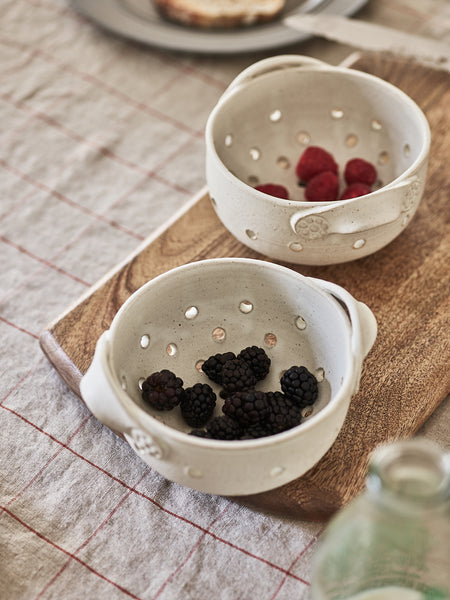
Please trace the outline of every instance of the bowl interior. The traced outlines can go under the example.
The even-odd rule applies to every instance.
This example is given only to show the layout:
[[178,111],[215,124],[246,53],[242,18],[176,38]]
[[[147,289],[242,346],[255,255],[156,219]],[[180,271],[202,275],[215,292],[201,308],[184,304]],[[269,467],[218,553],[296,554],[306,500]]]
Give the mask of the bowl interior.
[[[111,327],[112,340],[111,363],[113,373],[134,403],[160,421],[181,431],[188,432],[192,428],[184,423],[178,407],[171,411],[158,412],[150,409],[142,403],[140,387],[144,378],[166,367],[183,379],[185,387],[201,382],[209,383],[218,394],[220,387],[210,381],[201,370],[201,363],[211,355],[228,351],[238,352],[247,346],[256,345],[264,348],[272,361],[269,376],[257,384],[257,388],[266,391],[280,390],[280,377],[283,371],[294,365],[305,365],[319,379],[319,397],[313,408],[311,419],[336,396],[352,366],[347,313],[335,299],[322,291],[310,280],[286,268],[261,261],[242,259],[220,259],[189,264],[160,276],[136,292],[120,310]],[[221,414],[222,400],[218,397],[216,415]]]
[[426,131],[420,109],[408,97],[395,87],[375,77],[347,69],[290,69],[271,72],[261,76],[233,92],[217,106],[211,117],[211,134],[215,151],[227,169],[242,181],[252,186],[269,182],[281,184],[288,188],[290,200],[304,200],[303,188],[298,184],[294,169],[302,152],[309,145],[321,146],[333,154],[342,174],[346,161],[358,157],[372,162],[377,168],[378,178],[374,190],[387,185],[408,170],[420,156],[426,142]]

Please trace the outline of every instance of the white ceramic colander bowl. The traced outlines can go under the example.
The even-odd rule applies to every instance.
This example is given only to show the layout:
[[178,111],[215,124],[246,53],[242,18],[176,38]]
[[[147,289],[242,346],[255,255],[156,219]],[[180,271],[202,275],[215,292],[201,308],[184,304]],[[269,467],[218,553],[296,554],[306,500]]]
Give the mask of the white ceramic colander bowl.
[[[152,280],[133,294],[119,310],[109,329],[99,338],[92,363],[81,382],[81,394],[87,405],[98,419],[117,432],[122,433],[140,456],[156,470],[169,479],[206,492],[230,495],[250,494],[277,487],[302,475],[322,457],[332,444],[341,428],[352,396],[358,388],[362,363],[376,337],[376,322],[371,311],[342,288],[327,282],[302,276],[290,269],[263,261],[231,258],[200,261],[177,268]],[[284,370],[295,364],[306,366],[319,379],[319,396],[311,415],[299,426],[276,435],[254,440],[221,441],[199,438],[188,434],[191,428],[183,422],[178,407],[168,412],[152,411],[143,404],[140,389],[143,379],[155,371],[168,368],[182,378],[186,387],[198,382],[207,382],[219,391],[200,370],[202,362],[212,354],[228,351],[238,352],[249,345],[264,347],[272,362],[269,376],[256,387],[268,391],[280,390],[279,377]],[[215,414],[222,414],[219,396]]]
[[[373,253],[393,240],[409,223],[417,208],[424,189],[430,141],[429,125],[420,108],[402,91],[379,78],[353,69],[330,66],[315,59],[292,55],[283,55],[260,61],[242,72],[227,89],[208,119],[206,131],[206,178],[213,204],[220,220],[236,238],[251,248],[272,258],[293,263],[319,265],[350,261]],[[295,175],[295,166],[302,152],[308,145],[321,146],[333,154],[343,174],[345,163],[352,158],[362,158],[376,165],[379,178],[375,191],[359,198],[330,202],[306,202]],[[289,200],[278,199],[254,189],[256,184],[279,183],[289,190]]]

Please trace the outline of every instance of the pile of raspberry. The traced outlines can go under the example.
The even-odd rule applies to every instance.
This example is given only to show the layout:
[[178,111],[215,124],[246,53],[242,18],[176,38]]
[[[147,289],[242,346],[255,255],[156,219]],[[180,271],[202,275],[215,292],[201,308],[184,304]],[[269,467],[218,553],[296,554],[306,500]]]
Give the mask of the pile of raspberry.
[[[308,146],[300,157],[295,168],[295,172],[300,185],[304,187],[304,196],[307,201],[330,201],[350,199],[362,196],[370,193],[377,179],[377,171],[373,164],[361,158],[352,158],[345,164],[343,176],[346,185],[341,193],[338,173],[339,167],[332,154],[319,146]],[[284,199],[289,199],[288,190],[282,185],[271,183],[256,186],[256,189],[270,195]]]
[[183,388],[183,381],[172,372],[166,369],[152,374],[144,380],[142,387],[142,398],[147,405],[159,411],[171,410],[178,406],[186,423],[193,428],[190,434],[200,437],[222,440],[238,440],[253,439],[273,435],[289,429],[301,423],[302,419],[302,409],[313,404],[318,396],[318,382],[314,375],[304,366],[292,366],[284,372],[280,379],[281,391],[265,392],[255,389],[256,384],[268,375],[271,362],[264,349],[256,346],[248,346],[236,355],[232,352],[221,353],[210,356],[202,365],[202,370],[211,381],[221,386],[220,396],[224,399],[221,416],[214,416],[217,397],[211,386],[206,383],[197,383],[189,388]]

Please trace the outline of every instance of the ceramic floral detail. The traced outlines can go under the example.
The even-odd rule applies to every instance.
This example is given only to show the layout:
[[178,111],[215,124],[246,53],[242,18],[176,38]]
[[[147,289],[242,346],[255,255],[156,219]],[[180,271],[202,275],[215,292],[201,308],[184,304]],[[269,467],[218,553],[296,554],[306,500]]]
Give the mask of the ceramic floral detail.
[[328,230],[329,228],[327,220],[323,217],[318,215],[310,215],[303,218],[298,221],[295,226],[296,232],[305,239],[310,240],[321,239],[328,235]]

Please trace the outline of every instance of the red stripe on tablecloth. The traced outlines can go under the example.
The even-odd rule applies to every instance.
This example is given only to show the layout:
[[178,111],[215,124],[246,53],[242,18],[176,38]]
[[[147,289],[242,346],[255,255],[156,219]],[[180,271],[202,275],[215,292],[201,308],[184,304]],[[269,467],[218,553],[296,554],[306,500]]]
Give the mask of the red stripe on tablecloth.
[[39,189],[48,193],[53,197],[64,202],[73,207],[90,216],[108,224],[118,229],[127,234],[132,236],[141,241],[145,238],[142,236],[117,223],[106,218],[103,215],[96,213],[65,196],[56,190],[35,179],[6,162],[4,159],[0,158],[0,165],[14,174],[19,178],[36,187]]
[[[93,75],[80,70],[60,60],[56,57],[48,52],[39,49],[31,48],[25,44],[3,37],[0,41],[0,43],[5,43],[9,46],[17,47],[24,51],[29,52],[31,56],[40,57],[46,61],[50,62],[61,70],[75,76],[79,79],[85,81],[119,99],[141,112],[154,117],[161,121],[168,123],[180,130],[192,136],[203,139],[203,131],[198,131],[187,125],[183,122],[171,117],[141,101],[136,100],[122,91],[112,86]],[[152,99],[164,90],[167,85],[170,87],[178,77],[178,76],[168,82],[160,89],[156,95],[152,95]]]
[[[214,539],[222,543],[283,573],[290,577],[303,583],[308,584],[305,580],[270,561],[252,553],[213,533],[204,527],[164,507],[154,499],[137,490],[133,490],[130,486],[77,452],[69,447],[65,450],[67,450],[77,457],[106,475],[127,489],[131,490],[137,495],[149,501],[155,506],[167,514],[188,524],[205,533]],[[58,444],[63,444],[59,440],[30,421],[12,409],[1,404],[0,407],[10,412],[51,439]]]
[[[189,552],[186,557],[179,565],[169,576],[159,589],[156,594],[151,600],[155,600],[162,593],[166,586],[170,581],[184,566],[188,562],[195,552],[206,535],[205,531],[199,538]],[[208,530],[227,512],[231,505],[231,501],[227,505],[213,521],[209,524],[207,528]]]
[[39,470],[32,478],[24,487],[20,492],[6,503],[6,506],[10,506],[13,502],[22,496],[23,494],[36,480],[47,468],[53,461],[67,446],[76,436],[92,417],[94,415],[88,415],[71,435],[68,439],[53,455]]
[[105,576],[83,561],[48,538],[26,523],[6,507],[1,507],[4,511],[6,513],[24,527],[41,539],[56,549],[69,556],[94,574],[115,587],[130,597],[136,600],[141,600],[140,598]]
[[[151,469],[147,468],[145,472],[132,488],[124,496],[112,510],[98,527],[77,549],[74,553],[69,555],[69,558],[66,562],[50,581],[46,584],[39,594],[36,596],[35,600],[41,598],[44,594],[65,570],[73,559],[77,559],[76,555],[92,540],[118,510],[131,494],[135,487],[140,484]],[[86,564],[83,560],[82,564]],[[110,583],[114,583],[111,580]]]
[[[158,59],[178,69],[182,74],[186,74],[202,81],[217,88],[223,92],[227,86],[223,81],[216,79],[212,76],[201,71],[190,65],[186,65],[180,60],[153,47],[153,53],[156,54]],[[71,11],[66,9],[60,10],[56,7],[42,3],[30,2],[32,4],[40,8],[49,9],[58,12],[63,16],[67,16],[73,19],[81,25],[87,24],[92,25],[92,21],[86,18],[75,11]],[[7,41],[13,43],[26,50],[26,45],[17,43],[16,40],[8,40]],[[43,55],[44,51],[36,48],[36,55]],[[52,59],[57,60],[53,55],[48,55],[45,51],[45,55]],[[193,130],[192,130],[194,135],[201,133]],[[85,75],[86,73],[76,70],[81,74]],[[59,62],[60,65],[66,65],[62,62]],[[130,98],[133,103],[134,99]],[[182,127],[185,124],[181,123]],[[113,58],[109,60],[115,60]]]
[[90,284],[81,279],[76,276],[53,264],[49,261],[38,256],[27,250],[23,247],[13,242],[4,236],[0,235],[0,241],[14,248],[20,252],[39,262],[52,269],[68,277],[85,286],[90,287]]
[[[321,532],[319,534],[315,535],[309,542],[300,552],[296,557],[291,564],[288,569],[289,574],[291,570],[295,565],[296,563],[305,553],[317,540]],[[274,593],[270,600],[274,600],[282,588],[287,578],[285,574],[277,589]],[[310,583],[306,581],[303,582],[307,585],[310,585]]]
[[158,180],[178,191],[185,193],[191,193],[187,189],[172,183],[159,176],[154,170],[150,170],[126,159],[116,154],[104,146],[97,143],[93,139],[86,138],[40,110],[35,110],[30,107],[23,101],[11,98],[10,94],[0,94],[0,99],[18,108],[27,112],[48,125],[56,129],[68,137],[93,149],[104,156],[132,170]]
[[40,364],[44,361],[44,356],[38,360],[38,361],[33,367],[26,372],[0,400],[0,407],[4,403],[11,394],[30,376],[39,368]]
[[1,321],[10,326],[34,338],[38,340],[39,336],[27,330],[8,320],[1,316],[0,317],[0,321]]

